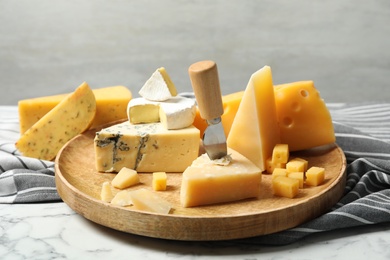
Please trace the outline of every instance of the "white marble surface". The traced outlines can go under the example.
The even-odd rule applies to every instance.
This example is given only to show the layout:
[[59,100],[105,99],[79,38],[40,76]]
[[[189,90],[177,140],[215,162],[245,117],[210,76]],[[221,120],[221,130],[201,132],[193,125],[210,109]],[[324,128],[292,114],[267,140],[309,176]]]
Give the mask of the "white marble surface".
[[285,246],[264,246],[234,241],[216,242],[194,242],[172,241],[150,238],[124,233],[98,225],[77,214],[64,203],[58,203],[11,205],[0,205],[0,259],[145,259],[239,259],[373,259],[378,260],[390,258],[390,223],[386,224],[349,229],[317,234],[305,238],[295,243]]

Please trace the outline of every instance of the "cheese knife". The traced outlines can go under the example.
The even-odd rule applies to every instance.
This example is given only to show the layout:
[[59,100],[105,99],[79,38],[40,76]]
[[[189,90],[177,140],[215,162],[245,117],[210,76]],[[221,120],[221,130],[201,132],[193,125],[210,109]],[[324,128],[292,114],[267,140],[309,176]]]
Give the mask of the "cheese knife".
[[203,145],[210,159],[214,160],[222,158],[227,155],[227,149],[226,138],[221,120],[221,117],[224,111],[223,108],[222,98],[219,81],[217,65],[212,61],[200,61],[191,65],[188,70],[191,82],[201,117],[206,120],[208,125],[203,135]]

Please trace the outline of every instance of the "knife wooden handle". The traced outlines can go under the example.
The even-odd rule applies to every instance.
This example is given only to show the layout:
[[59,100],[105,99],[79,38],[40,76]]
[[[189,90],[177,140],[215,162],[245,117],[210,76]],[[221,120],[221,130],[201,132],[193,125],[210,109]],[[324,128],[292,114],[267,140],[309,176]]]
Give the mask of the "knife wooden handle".
[[191,65],[188,70],[192,86],[198,105],[200,116],[204,119],[209,120],[220,117],[224,113],[223,107],[221,91],[219,81],[217,66],[215,62],[211,61],[201,61]]

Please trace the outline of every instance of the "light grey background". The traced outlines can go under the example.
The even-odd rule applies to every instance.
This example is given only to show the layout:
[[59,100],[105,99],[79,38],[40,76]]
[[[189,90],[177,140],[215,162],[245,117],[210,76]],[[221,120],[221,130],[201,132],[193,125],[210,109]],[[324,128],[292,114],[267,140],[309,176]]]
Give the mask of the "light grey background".
[[259,1],[204,0],[182,1],[154,1],[50,0],[0,0],[0,105],[16,105],[19,99],[70,92],[85,80],[93,88],[115,85],[124,85],[130,88],[135,95],[154,70],[161,66],[165,67],[180,92],[191,90],[187,69],[194,62],[205,59],[217,61],[223,95],[244,89],[251,74],[266,64],[272,67],[274,84],[310,79],[314,81],[323,98],[328,102],[389,101],[390,45],[390,1],[344,0],[321,1],[307,0]]

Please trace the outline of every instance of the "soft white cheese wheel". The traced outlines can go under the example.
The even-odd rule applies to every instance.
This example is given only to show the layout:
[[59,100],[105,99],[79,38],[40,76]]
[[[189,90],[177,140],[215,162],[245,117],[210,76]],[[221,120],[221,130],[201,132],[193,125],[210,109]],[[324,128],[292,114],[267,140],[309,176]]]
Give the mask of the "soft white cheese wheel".
[[196,114],[196,105],[195,100],[188,98],[177,96],[160,103],[160,109],[159,111],[160,121],[166,129],[170,130],[173,129],[178,129],[185,128],[193,124]]

